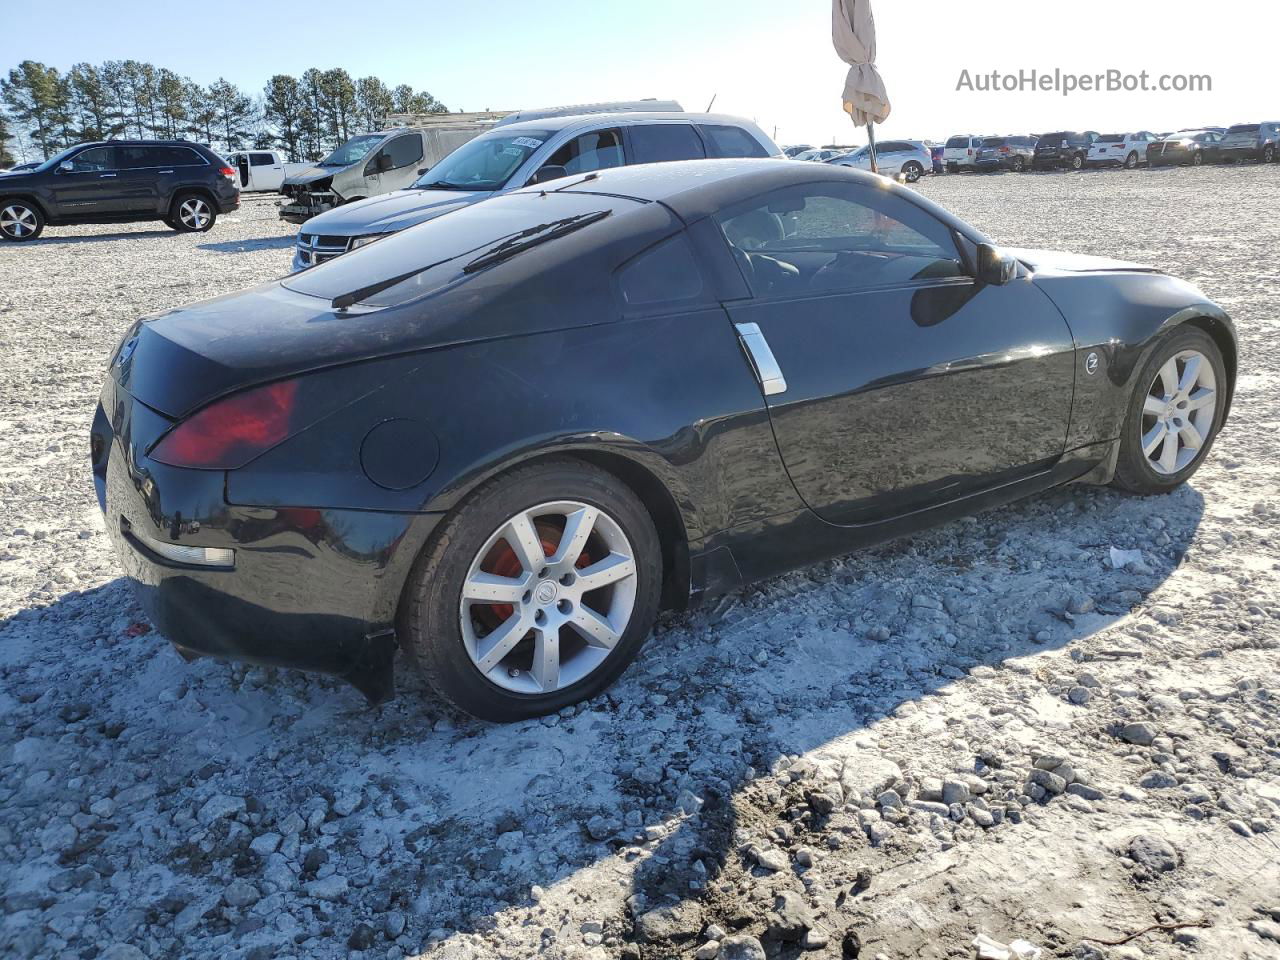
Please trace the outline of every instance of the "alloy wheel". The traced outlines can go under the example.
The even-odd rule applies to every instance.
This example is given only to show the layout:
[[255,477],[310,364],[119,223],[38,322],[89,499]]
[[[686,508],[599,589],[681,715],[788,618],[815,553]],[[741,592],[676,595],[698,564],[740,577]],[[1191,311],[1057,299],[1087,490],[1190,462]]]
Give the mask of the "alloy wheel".
[[26,239],[36,232],[38,222],[35,213],[32,209],[22,204],[12,204],[0,210],[0,230],[7,236],[16,240]]
[[1171,357],[1162,365],[1148,391],[1143,406],[1141,421],[1141,447],[1153,471],[1166,476],[1178,473],[1190,465],[1210,437],[1217,409],[1216,378],[1212,362],[1197,350],[1184,350]]
[[464,646],[475,668],[490,682],[509,691],[528,695],[547,694],[578,683],[600,668],[621,640],[635,609],[638,581],[632,545],[616,520],[597,507],[574,501],[556,501],[529,508],[510,518],[490,536],[472,561],[463,585],[459,612]]
[[194,231],[203,229],[208,224],[211,217],[211,211],[207,202],[197,197],[190,197],[179,206],[179,219],[186,228]]

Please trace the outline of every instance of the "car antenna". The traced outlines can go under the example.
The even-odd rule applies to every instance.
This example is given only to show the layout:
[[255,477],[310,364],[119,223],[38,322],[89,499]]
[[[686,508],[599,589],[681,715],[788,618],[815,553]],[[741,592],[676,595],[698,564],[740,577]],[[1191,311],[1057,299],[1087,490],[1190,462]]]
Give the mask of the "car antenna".
[[703,112],[710,113],[711,109],[715,102],[718,96],[718,93],[714,94],[705,111]]

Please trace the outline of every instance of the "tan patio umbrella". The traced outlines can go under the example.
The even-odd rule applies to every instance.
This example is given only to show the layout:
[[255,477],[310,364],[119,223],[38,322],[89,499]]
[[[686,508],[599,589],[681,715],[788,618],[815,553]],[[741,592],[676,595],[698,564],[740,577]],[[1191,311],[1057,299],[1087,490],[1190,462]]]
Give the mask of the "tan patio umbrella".
[[840,58],[850,65],[843,93],[843,106],[856,125],[867,127],[870,148],[872,172],[877,170],[873,124],[885,122],[891,110],[884,84],[875,65],[876,53],[875,25],[869,0],[833,0],[833,20],[832,27],[833,43]]

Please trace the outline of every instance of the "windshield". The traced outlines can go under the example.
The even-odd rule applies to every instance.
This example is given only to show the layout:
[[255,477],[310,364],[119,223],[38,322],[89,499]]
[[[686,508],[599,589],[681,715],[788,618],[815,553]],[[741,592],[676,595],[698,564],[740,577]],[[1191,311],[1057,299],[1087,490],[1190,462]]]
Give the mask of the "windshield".
[[1243,124],[1239,125],[1234,125],[1228,129],[1227,133],[1254,133],[1258,132],[1260,125],[1256,124]]
[[77,145],[65,149],[56,154],[37,166],[34,170],[42,172],[46,170],[51,169],[63,160],[70,156],[81,145]]
[[319,166],[326,166],[345,167],[363,160],[385,137],[379,135],[366,135],[353,138],[336,149],[326,158],[320,162]]
[[1098,137],[1096,142],[1105,143],[1119,143],[1124,141],[1126,135],[1120,134],[1111,134]]
[[473,139],[450,153],[414,184],[417,189],[446,189],[480,191],[494,191],[502,188],[511,177],[554,132],[547,130],[526,130],[516,134],[503,129]]

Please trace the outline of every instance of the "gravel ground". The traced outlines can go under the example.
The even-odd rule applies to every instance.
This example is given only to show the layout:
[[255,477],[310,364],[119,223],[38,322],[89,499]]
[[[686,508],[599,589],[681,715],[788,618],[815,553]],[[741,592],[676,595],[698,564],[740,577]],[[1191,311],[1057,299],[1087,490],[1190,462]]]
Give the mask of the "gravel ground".
[[[919,189],[1008,244],[1104,253],[1155,264],[1196,282],[1235,316],[1245,347],[1233,418],[1192,485],[1157,500],[1077,486],[743,590],[726,609],[666,618],[635,665],[605,697],[543,720],[499,728],[447,714],[408,676],[396,703],[370,710],[353,690],[321,677],[202,661],[187,666],[144,621],[117,572],[93,497],[86,436],[108,353],[135,316],[272,278],[288,269],[290,232],[260,200],[198,237],[143,225],[52,229],[38,244],[0,247],[0,488],[5,509],[0,524],[0,953],[7,957],[430,958],[852,958],[1045,956],[1280,958],[1280,464],[1273,438],[1280,416],[1280,343],[1274,306],[1280,292],[1280,165],[1128,173],[956,176],[926,180]],[[1140,551],[1140,558],[1117,568],[1110,550]]]

